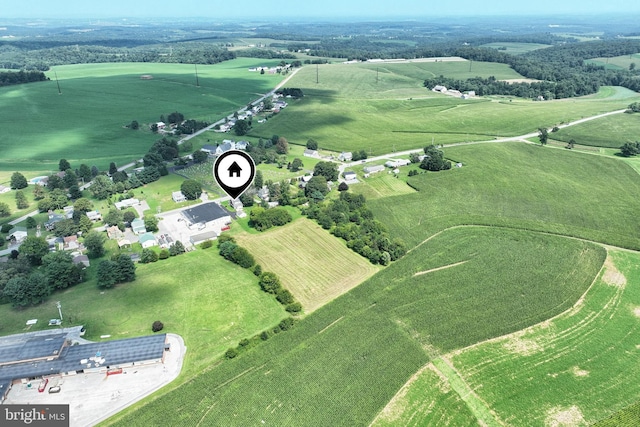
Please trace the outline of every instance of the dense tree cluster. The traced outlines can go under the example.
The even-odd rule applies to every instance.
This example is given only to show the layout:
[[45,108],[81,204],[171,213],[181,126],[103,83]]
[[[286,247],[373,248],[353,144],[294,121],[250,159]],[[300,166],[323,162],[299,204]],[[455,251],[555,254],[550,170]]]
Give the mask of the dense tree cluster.
[[120,283],[129,282],[135,280],[135,265],[129,256],[125,254],[120,254],[115,257],[115,259],[102,261],[98,264],[97,273],[97,286],[100,288],[110,288]]
[[218,244],[219,252],[224,258],[237,264],[244,268],[252,268],[255,264],[255,260],[251,254],[244,248],[238,245],[232,237],[224,236],[225,235],[218,237]]
[[281,88],[275,92],[283,96],[290,96],[295,99],[301,98],[305,95],[304,94],[301,88]]
[[419,167],[426,170],[431,171],[438,171],[451,169],[451,161],[444,159],[444,153],[435,146],[431,145],[424,148],[425,156],[421,162]]
[[620,148],[622,156],[627,157],[632,157],[637,155],[640,154],[640,142],[636,141],[637,142],[627,142],[622,146]]
[[43,81],[47,81],[48,79],[42,71],[29,71],[21,70],[17,72],[0,72],[0,87],[5,86],[27,83]]
[[339,198],[324,204],[312,203],[304,212],[308,217],[316,220],[323,228],[331,230],[332,234],[345,240],[349,248],[370,260],[372,263],[386,265],[391,261],[397,260],[406,253],[406,245],[400,240],[391,241],[386,227],[380,222],[373,219],[373,215],[366,205],[364,196],[353,194],[349,192],[341,192]]
[[21,69],[47,71],[51,65],[90,63],[137,62],[204,64],[213,64],[236,58],[236,54],[224,47],[209,43],[190,41],[175,43],[169,48],[163,45],[150,44],[146,41],[112,39],[78,43],[74,41],[69,43],[52,41],[47,42],[19,41],[0,43],[3,48],[2,58],[0,62],[0,68],[13,69]]
[[292,221],[292,218],[289,212],[285,209],[281,207],[276,207],[268,209],[260,207],[254,207],[251,211],[249,225],[259,231],[263,231],[276,226],[282,226]]

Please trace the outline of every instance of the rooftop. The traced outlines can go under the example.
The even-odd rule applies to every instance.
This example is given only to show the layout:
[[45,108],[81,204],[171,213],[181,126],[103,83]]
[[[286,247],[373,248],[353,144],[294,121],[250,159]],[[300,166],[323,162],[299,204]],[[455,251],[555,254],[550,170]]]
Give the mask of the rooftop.
[[215,202],[211,202],[198,205],[192,208],[186,209],[182,212],[186,219],[193,224],[210,222],[230,215],[230,213]]

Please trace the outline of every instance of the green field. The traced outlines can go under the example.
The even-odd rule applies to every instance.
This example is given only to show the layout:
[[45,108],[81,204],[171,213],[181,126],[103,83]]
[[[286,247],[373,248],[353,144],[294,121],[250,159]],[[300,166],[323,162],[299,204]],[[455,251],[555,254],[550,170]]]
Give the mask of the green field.
[[627,142],[634,142],[640,140],[640,115],[636,114],[616,114],[562,129],[552,135],[553,138],[564,142],[569,142],[572,138],[578,144],[582,145],[615,148],[619,148]]
[[239,340],[257,333],[278,323],[285,315],[283,308],[275,299],[260,290],[255,276],[250,272],[226,261],[213,249],[192,252],[150,264],[138,264],[135,281],[107,290],[99,290],[94,279],[51,296],[45,304],[20,310],[12,309],[9,304],[0,305],[0,334],[14,333],[23,329],[26,320],[36,318],[40,319],[35,329],[46,329],[46,319],[54,318],[57,313],[55,302],[60,300],[67,325],[86,325],[87,339],[100,341],[100,335],[111,335],[111,339],[133,337],[151,334],[151,323],[160,319],[165,325],[164,331],[179,334],[184,338],[188,349],[182,374],[184,379],[194,376],[206,367],[217,360],[228,347],[236,345]]
[[504,79],[522,77],[503,64],[473,63],[471,73],[468,62],[424,62],[395,64],[334,64],[302,68],[286,86],[302,88],[305,94],[303,99],[291,102],[289,107],[266,123],[254,125],[251,135],[269,137],[276,133],[295,143],[304,144],[310,137],[319,142],[320,147],[336,151],[364,149],[373,155],[385,154],[392,151],[423,147],[429,143],[445,144],[469,141],[490,140],[496,137],[515,136],[529,133],[542,126],[548,127],[605,112],[626,108],[630,103],[640,99],[640,95],[624,91],[625,97],[621,99],[619,91],[603,87],[602,95],[577,99],[537,102],[519,99],[497,99],[481,98],[464,100],[432,92],[422,86],[424,78],[445,74],[451,77],[495,76]]
[[445,148],[445,156],[463,163],[465,166],[438,173],[427,173],[408,178],[408,183],[420,191],[408,195],[372,200],[369,204],[376,217],[383,218],[393,236],[402,238],[412,246],[445,228],[462,224],[477,224],[528,229],[578,237],[640,250],[640,225],[633,219],[640,208],[640,203],[635,195],[640,191],[640,177],[634,169],[614,158],[576,153],[566,150],[519,143],[490,143]]
[[[81,162],[106,168],[111,161],[124,164],[141,157],[159,136],[148,131],[148,124],[160,121],[160,116],[179,110],[185,117],[214,122],[273,88],[283,78],[279,75],[263,75],[246,71],[251,66],[275,64],[276,60],[238,59],[219,64],[198,66],[199,86],[196,86],[194,65],[184,64],[151,64],[139,63],[71,65],[54,67],[46,74],[52,81],[0,88],[0,106],[5,113],[4,119],[7,124],[0,142],[0,150],[3,154],[0,164],[0,169],[25,171],[57,169],[58,160],[65,157],[76,168]],[[136,131],[123,128],[133,120],[140,122],[140,129]],[[54,72],[58,77],[62,94],[58,94]],[[150,80],[139,79],[142,74],[151,74],[154,78]]]
[[351,185],[350,189],[353,193],[364,195],[367,200],[371,200],[379,198],[415,193],[414,189],[407,185],[406,180],[398,178],[394,174],[390,174],[386,171],[372,175],[366,178],[360,173],[358,177],[359,183]]
[[597,65],[604,66],[608,69],[623,69],[628,70],[631,63],[635,63],[636,65],[640,65],[640,53],[635,53],[637,54],[605,58],[594,58],[585,62],[592,63]]
[[498,419],[512,425],[549,425],[552,420],[562,417],[574,418],[574,425],[591,424],[638,400],[640,396],[639,371],[636,361],[638,349],[637,333],[640,327],[640,274],[638,254],[613,251],[602,275],[583,301],[572,310],[551,321],[519,333],[456,353],[450,358],[469,386],[497,413]]
[[437,236],[356,288],[301,320],[291,331],[276,336],[255,349],[223,363],[178,388],[170,395],[163,396],[117,420],[117,425],[156,425],[168,419],[179,425],[254,425],[264,422],[276,425],[316,425],[321,419],[323,425],[367,425],[411,376],[427,363],[429,357],[529,326],[567,309],[585,292],[601,265],[605,254],[603,249],[591,244],[564,238],[517,231],[474,227],[453,229]]
[[285,288],[289,290],[303,306],[307,313],[313,311],[354,287],[376,273],[379,269],[367,260],[346,247],[343,243],[313,221],[306,218],[300,218],[288,226],[272,229],[259,235],[249,234],[236,235],[236,241],[252,253],[264,271],[270,271],[277,274]]
[[499,49],[504,52],[510,54],[517,55],[526,53],[532,51],[546,48],[551,47],[551,45],[535,43],[506,42],[494,42],[482,45],[479,47],[486,47],[490,48]]

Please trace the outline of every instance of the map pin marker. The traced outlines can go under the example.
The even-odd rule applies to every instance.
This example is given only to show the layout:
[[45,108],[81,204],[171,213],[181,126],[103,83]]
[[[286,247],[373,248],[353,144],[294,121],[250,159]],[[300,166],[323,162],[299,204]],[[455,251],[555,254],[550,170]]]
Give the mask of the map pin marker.
[[256,167],[253,160],[246,152],[238,150],[229,150],[218,157],[214,165],[213,170],[214,177],[219,186],[233,199],[237,199],[251,184],[255,176]]

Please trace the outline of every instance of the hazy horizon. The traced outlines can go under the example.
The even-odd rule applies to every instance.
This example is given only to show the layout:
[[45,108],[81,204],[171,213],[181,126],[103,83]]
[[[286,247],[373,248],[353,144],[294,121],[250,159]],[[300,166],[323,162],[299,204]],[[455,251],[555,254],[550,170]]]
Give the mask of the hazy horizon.
[[176,4],[163,0],[139,0],[135,2],[119,0],[96,4],[78,0],[65,0],[61,3],[42,0],[29,0],[20,7],[6,8],[3,12],[3,19],[123,19],[152,18],[201,19],[205,18],[254,20],[259,19],[288,21],[293,19],[362,20],[424,19],[449,17],[530,16],[587,15],[640,14],[640,2],[630,2],[626,0],[612,0],[605,2],[590,0],[544,0],[516,6],[512,3],[499,0],[487,0],[480,2],[473,0],[453,0],[447,3],[419,0],[397,0],[393,2],[378,0],[361,1],[325,0],[321,2],[300,2],[288,0],[244,0],[240,7],[230,2],[190,0]]

